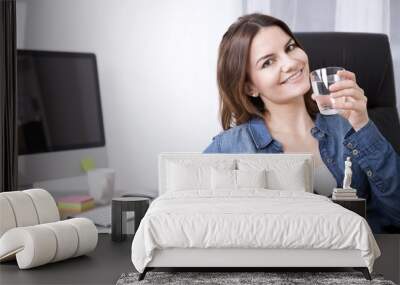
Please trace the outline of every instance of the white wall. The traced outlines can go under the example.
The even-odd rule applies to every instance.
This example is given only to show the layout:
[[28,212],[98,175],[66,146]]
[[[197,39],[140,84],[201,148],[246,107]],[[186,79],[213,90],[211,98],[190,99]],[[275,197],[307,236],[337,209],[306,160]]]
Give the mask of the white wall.
[[205,0],[199,1],[159,0],[17,0],[17,48],[93,52],[97,55],[102,103],[109,165],[117,171],[117,189],[129,190],[133,192],[154,192],[157,187],[157,156],[160,152],[173,151],[202,151],[220,130],[217,116],[218,106],[216,79],[217,48],[224,32],[231,23],[242,14],[242,0]]

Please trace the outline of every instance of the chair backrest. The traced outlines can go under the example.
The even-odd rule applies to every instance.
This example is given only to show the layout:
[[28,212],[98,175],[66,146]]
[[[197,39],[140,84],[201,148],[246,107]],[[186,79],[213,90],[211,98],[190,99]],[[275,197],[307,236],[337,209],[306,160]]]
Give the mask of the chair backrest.
[[359,33],[325,32],[315,32],[307,33],[295,33],[296,37],[303,46],[309,58],[310,66],[310,70],[328,66],[340,66],[355,73],[357,78],[357,83],[364,91],[368,99],[367,107],[370,119],[376,124],[378,128],[384,136],[391,144],[396,151],[400,154],[400,125],[398,113],[396,106],[396,99],[393,66],[391,52],[388,37],[383,34]]

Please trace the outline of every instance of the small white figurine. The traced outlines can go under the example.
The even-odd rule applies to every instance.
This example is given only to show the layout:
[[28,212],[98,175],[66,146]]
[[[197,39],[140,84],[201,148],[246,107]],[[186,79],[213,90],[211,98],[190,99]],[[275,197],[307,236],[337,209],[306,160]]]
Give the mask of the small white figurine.
[[352,171],[351,169],[352,163],[350,159],[352,158],[348,157],[347,158],[345,162],[344,180],[343,181],[343,189],[352,189],[351,186],[352,175]]

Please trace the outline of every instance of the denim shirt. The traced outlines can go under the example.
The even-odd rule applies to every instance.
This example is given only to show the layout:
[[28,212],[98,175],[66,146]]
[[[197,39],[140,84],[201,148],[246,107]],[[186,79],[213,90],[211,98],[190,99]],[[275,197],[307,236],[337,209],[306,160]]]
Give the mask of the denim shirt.
[[[367,220],[374,233],[396,232],[400,230],[400,158],[389,143],[383,136],[371,120],[362,128],[356,132],[351,126],[348,121],[339,115],[326,116],[317,114],[311,133],[314,138],[318,140],[320,154],[323,161],[336,180],[337,187],[342,187],[344,175],[344,162],[347,156],[351,157],[353,173],[351,187],[357,189],[358,197],[367,199]],[[282,144],[271,136],[262,118],[255,117],[247,122],[222,132],[214,137],[210,145],[205,149],[204,153],[283,153]]]

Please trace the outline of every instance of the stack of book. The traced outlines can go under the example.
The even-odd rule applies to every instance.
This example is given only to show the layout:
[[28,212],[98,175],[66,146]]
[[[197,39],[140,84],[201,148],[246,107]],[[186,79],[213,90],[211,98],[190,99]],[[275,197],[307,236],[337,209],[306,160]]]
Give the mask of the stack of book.
[[57,204],[58,208],[62,217],[68,214],[75,214],[80,213],[86,211],[95,207],[94,199],[90,196],[86,195],[71,195],[73,196],[68,196],[58,199]]
[[349,189],[335,188],[332,195],[332,199],[344,200],[346,199],[350,200],[353,199],[357,199],[357,193],[356,189]]

